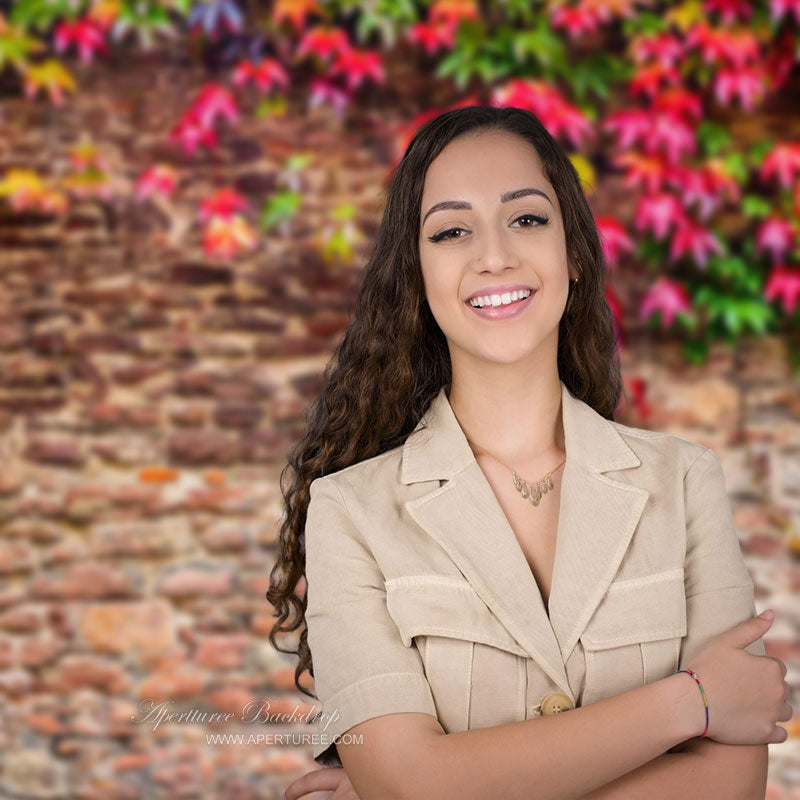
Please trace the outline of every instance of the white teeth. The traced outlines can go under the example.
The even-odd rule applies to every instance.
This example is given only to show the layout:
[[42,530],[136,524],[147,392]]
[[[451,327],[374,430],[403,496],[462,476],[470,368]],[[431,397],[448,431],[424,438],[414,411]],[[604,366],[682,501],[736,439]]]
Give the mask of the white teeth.
[[494,294],[470,299],[469,304],[474,307],[493,306],[507,305],[518,300],[523,299],[531,294],[531,290],[516,290],[499,294]]

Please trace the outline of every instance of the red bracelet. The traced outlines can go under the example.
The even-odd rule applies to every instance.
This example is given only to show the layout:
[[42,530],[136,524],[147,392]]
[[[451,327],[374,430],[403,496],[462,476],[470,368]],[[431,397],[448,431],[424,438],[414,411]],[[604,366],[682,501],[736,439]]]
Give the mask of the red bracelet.
[[704,704],[706,719],[706,726],[699,738],[705,737],[708,730],[709,719],[708,704],[706,696],[701,682],[697,673],[689,668],[678,670],[675,674],[682,672],[686,673],[695,680],[700,690]]

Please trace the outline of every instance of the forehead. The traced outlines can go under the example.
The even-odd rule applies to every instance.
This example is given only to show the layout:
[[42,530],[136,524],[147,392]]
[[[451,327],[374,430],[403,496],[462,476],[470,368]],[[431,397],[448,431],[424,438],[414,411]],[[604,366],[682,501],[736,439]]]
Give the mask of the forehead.
[[[545,177],[538,152],[527,140],[507,131],[491,131],[463,136],[450,142],[430,164],[426,174],[423,192],[423,202],[433,202],[486,197],[487,201],[499,202],[499,195],[508,190],[529,186],[544,189],[554,189]],[[547,191],[552,198],[556,193]]]

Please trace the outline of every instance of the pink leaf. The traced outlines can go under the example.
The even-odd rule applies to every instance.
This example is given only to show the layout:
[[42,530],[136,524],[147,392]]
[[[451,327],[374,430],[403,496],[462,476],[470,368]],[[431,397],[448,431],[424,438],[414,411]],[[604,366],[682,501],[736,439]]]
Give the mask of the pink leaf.
[[680,312],[689,313],[691,309],[691,302],[686,288],[678,282],[662,276],[657,280],[646,294],[640,308],[640,318],[645,321],[658,311],[661,311],[661,321],[662,329],[668,328],[673,322],[676,314]]

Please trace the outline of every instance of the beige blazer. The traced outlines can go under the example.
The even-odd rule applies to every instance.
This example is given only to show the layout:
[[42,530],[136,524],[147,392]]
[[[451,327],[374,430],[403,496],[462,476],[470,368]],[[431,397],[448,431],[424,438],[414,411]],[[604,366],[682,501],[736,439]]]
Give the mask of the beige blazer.
[[[676,435],[634,428],[605,419],[560,383],[567,458],[563,473],[556,549],[548,613],[527,560],[488,481],[480,469],[442,389],[404,445],[313,481],[304,537],[308,591],[306,617],[318,699],[313,755],[319,765],[342,765],[333,745],[336,737],[369,718],[397,712],[421,712],[436,716],[446,733],[514,722],[541,715],[546,697],[563,692],[576,708],[668,676],[688,664],[710,638],[755,615],[754,586],[742,556],[720,462],[714,451]],[[746,651],[764,655],[760,638]]]

